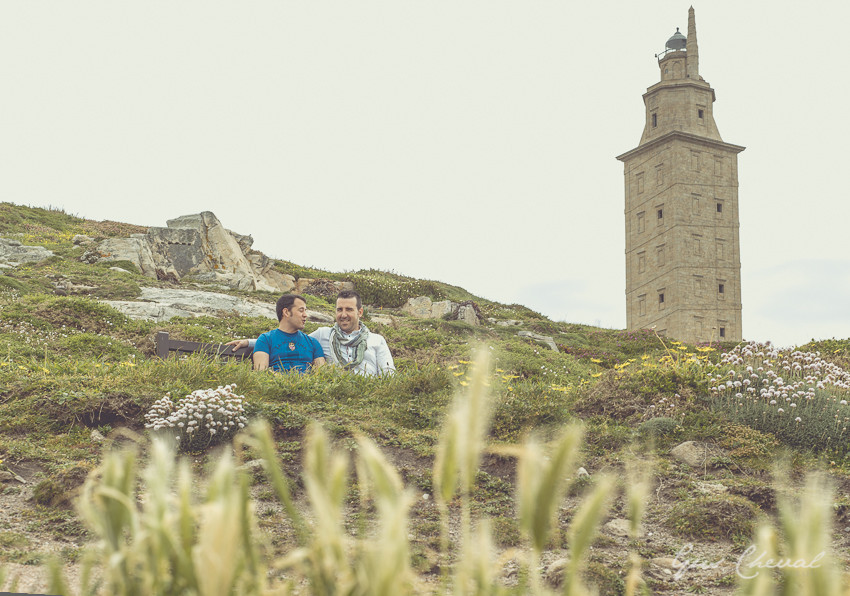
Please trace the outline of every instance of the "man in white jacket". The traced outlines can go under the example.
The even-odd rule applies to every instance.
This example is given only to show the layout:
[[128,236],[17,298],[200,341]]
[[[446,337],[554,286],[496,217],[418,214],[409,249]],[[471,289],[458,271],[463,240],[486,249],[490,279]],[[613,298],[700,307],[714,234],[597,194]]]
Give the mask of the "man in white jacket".
[[[360,320],[363,314],[362,301],[359,294],[352,290],[343,290],[338,294],[336,302],[336,324],[332,327],[321,327],[308,335],[318,340],[322,347],[327,362],[363,375],[378,375],[391,374],[395,372],[394,362],[386,341],[383,336],[370,331]],[[253,347],[255,340],[243,340],[228,342],[235,348],[249,346]]]

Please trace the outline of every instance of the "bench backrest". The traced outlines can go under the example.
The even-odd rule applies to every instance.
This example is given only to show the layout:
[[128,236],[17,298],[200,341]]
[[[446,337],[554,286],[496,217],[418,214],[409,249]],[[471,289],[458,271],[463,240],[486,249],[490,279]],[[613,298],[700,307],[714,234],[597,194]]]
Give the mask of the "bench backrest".
[[249,347],[234,350],[233,347],[218,343],[205,343],[170,339],[168,333],[162,331],[157,333],[156,338],[156,355],[162,359],[166,359],[173,353],[177,355],[182,354],[201,353],[216,357],[227,358],[234,358],[238,360],[251,359],[253,349]]

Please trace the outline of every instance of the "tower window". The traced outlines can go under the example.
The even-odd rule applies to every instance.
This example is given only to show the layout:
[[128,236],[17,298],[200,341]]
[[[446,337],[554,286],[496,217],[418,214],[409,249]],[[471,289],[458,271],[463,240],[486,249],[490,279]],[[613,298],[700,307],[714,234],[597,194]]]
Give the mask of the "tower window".
[[722,203],[718,202],[716,205],[716,211],[718,214],[722,213],[723,209],[723,207]]
[[638,232],[640,233],[644,232],[645,228],[645,221],[644,212],[642,212],[637,214],[637,224]]
[[698,117],[701,121],[704,117],[704,110],[702,109],[698,109]]
[[651,117],[652,125],[653,128],[657,127],[657,114],[655,113],[653,113]]
[[720,327],[719,330],[719,335],[721,338],[725,338],[726,336],[726,332],[725,327]]
[[657,218],[658,220],[662,220],[663,218],[663,210],[664,209],[661,208],[657,209]]
[[659,304],[663,304],[665,301],[665,294],[663,293],[659,293]]
[[720,294],[724,294],[725,290],[725,284],[723,283],[719,283],[718,286],[718,293]]

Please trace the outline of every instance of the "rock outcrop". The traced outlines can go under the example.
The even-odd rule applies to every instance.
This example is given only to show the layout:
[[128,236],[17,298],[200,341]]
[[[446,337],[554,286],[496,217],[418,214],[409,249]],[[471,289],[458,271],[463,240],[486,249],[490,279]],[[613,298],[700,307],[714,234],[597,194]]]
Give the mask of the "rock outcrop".
[[[143,287],[141,291],[141,301],[121,301],[103,300],[102,302],[113,307],[131,318],[163,322],[177,316],[184,317],[217,316],[232,314],[244,316],[261,316],[276,320],[275,305],[271,303],[259,303],[226,294],[196,290],[170,289]],[[308,311],[308,321],[333,324],[333,316],[314,311]]]
[[556,352],[559,352],[557,345],[552,337],[538,334],[528,331],[523,330],[517,333],[518,336],[530,339],[541,342],[545,344],[552,350]]
[[54,252],[39,246],[29,246],[23,245],[19,240],[4,238],[0,238],[0,268],[11,267],[15,267],[25,263],[38,262],[47,258],[53,256]]
[[408,299],[407,303],[402,307],[402,311],[418,318],[445,318],[451,320],[459,320],[475,326],[480,324],[480,312],[476,304],[471,301],[456,303],[448,300],[433,302],[427,295]]
[[82,260],[93,263],[102,260],[113,261],[126,260],[134,263],[146,277],[177,282],[188,276],[195,280],[221,284],[231,288],[285,293],[294,290],[295,278],[272,269],[272,261],[262,253],[251,250],[253,238],[226,229],[211,211],[188,215],[167,221],[167,227],[152,227],[144,234],[134,234],[127,238],[108,238],[83,254]]

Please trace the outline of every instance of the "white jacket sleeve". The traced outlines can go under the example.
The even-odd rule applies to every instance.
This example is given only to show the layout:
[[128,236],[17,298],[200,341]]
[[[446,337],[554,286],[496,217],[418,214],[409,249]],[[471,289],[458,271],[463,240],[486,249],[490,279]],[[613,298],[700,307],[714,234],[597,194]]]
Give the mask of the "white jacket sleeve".
[[379,345],[376,346],[376,363],[379,374],[392,374],[396,371],[392,355],[385,340],[381,335]]

